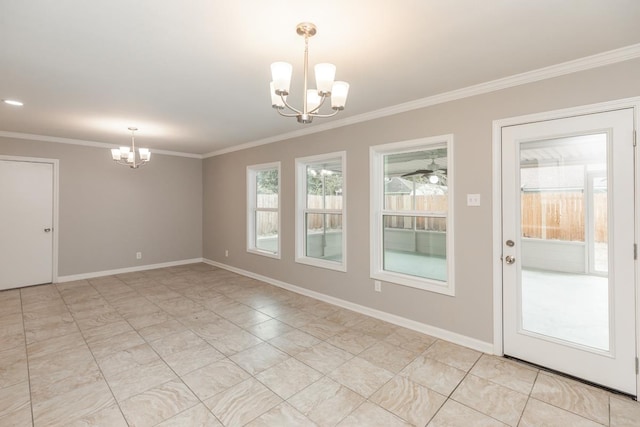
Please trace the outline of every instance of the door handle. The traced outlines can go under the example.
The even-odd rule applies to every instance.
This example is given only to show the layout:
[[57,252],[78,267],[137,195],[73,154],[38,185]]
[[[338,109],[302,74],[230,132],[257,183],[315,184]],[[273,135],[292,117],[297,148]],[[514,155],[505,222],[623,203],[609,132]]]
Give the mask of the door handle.
[[50,228],[44,228],[44,232],[49,233],[47,232],[51,232],[52,229]]
[[511,264],[512,264],[516,261],[515,257],[513,257],[509,255],[508,254],[505,258],[505,262],[510,265]]

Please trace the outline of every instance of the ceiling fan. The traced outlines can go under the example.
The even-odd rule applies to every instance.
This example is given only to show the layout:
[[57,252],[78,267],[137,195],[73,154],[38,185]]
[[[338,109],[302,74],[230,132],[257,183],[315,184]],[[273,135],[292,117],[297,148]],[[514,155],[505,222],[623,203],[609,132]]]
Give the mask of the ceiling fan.
[[434,175],[447,176],[447,168],[441,168],[436,164],[435,159],[431,158],[431,165],[428,165],[429,169],[418,169],[415,171],[404,174],[400,176],[403,178],[419,175],[425,176]]

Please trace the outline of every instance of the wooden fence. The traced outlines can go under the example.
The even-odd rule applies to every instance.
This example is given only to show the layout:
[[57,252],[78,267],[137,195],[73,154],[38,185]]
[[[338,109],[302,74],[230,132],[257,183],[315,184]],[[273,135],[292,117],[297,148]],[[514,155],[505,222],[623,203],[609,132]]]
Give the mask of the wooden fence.
[[[521,195],[523,237],[571,241],[585,241],[585,211],[584,194],[580,192],[528,192]],[[398,215],[385,217],[385,227],[400,229],[413,229],[413,217],[402,216],[402,210],[424,210],[436,213],[446,213],[448,208],[448,200],[446,195],[415,196],[416,207],[412,207],[413,197],[409,195],[387,195],[385,199],[385,208],[398,211]],[[594,197],[594,206],[595,242],[607,242],[607,193],[596,193]],[[275,215],[261,215],[256,226],[258,236],[273,234],[277,232],[277,222]],[[435,218],[418,218],[416,225],[417,230],[447,231],[445,218]],[[278,203],[278,195],[258,195],[258,206],[265,208],[276,208]],[[326,196],[326,209],[342,209],[342,196]],[[322,215],[308,215],[308,228],[318,230],[323,228]],[[342,225],[342,215],[329,215],[326,229],[340,229]],[[322,208],[322,196],[312,195],[308,197],[308,208]]]
[[[257,219],[256,230],[257,236],[263,236],[277,233],[277,217],[274,215],[260,215]],[[277,208],[278,204],[278,195],[268,194],[259,194],[256,205],[260,208]],[[313,230],[319,230],[323,229],[323,215],[315,214],[309,214],[307,218],[308,229]],[[325,209],[336,210],[342,209],[342,196],[329,195],[325,197]],[[328,215],[326,229],[338,229],[342,228],[342,215]],[[308,207],[312,209],[318,209],[323,208],[323,200],[322,196],[316,195],[308,195]]]
[[[585,241],[585,195],[581,192],[532,192],[521,194],[522,218],[522,229],[523,237],[570,241]],[[607,193],[596,193],[594,197],[594,233],[595,242],[607,242]]]
[[[418,195],[414,197],[410,195],[385,195],[385,209],[397,211],[397,215],[384,217],[384,224],[385,228],[403,229],[414,229],[413,218],[409,216],[402,216],[402,211],[416,210],[419,211],[425,211],[436,214],[446,214],[448,210],[448,197],[445,195]],[[446,218],[440,217],[432,217],[426,218],[422,217],[416,219],[415,229],[421,230],[446,232]]]

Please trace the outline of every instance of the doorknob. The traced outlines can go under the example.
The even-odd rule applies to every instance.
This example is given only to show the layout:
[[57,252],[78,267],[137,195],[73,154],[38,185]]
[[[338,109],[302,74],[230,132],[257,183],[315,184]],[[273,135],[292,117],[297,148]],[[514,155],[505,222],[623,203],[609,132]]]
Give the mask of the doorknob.
[[513,257],[509,255],[508,254],[505,258],[505,262],[510,265],[511,264],[512,264],[516,261],[515,257]]
[[48,233],[49,232],[51,231],[51,228],[44,228],[44,231]]

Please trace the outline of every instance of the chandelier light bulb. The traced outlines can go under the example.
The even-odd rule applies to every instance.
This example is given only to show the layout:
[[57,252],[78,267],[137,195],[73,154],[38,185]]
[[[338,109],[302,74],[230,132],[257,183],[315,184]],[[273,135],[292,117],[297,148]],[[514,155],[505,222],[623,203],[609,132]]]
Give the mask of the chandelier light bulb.
[[292,73],[292,65],[288,63],[284,62],[275,62],[271,64],[272,79],[274,86],[276,95],[287,95],[289,92]]
[[319,95],[331,95],[332,87],[334,82],[336,70],[336,66],[332,64],[328,63],[322,63],[315,65],[314,69],[316,81],[317,90]]
[[343,110],[346,104],[349,88],[349,83],[342,81],[337,81],[333,83],[331,100],[332,104],[332,108],[335,110]]
[[315,109],[319,107],[322,101],[322,97],[317,93],[319,92],[313,89],[309,89],[308,91],[307,89],[307,106],[309,113],[314,112]]

